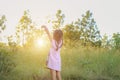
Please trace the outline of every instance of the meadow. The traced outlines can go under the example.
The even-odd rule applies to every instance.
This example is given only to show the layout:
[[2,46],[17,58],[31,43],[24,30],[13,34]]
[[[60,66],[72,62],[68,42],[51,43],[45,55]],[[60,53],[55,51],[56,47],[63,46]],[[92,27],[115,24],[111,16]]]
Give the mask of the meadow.
[[[82,47],[73,48],[67,47],[67,48],[63,46],[61,50],[62,66],[62,70],[61,72],[62,76],[62,80],[120,80],[120,68],[120,51],[118,50],[113,49],[109,50],[108,49],[92,47],[87,47],[87,48],[80,46]],[[0,80],[50,80],[50,76],[49,71],[46,67],[46,64],[45,64],[47,56],[49,51],[49,47],[47,45],[45,46],[39,47],[29,48],[25,48],[19,47],[15,48],[11,48],[7,46],[0,46]]]

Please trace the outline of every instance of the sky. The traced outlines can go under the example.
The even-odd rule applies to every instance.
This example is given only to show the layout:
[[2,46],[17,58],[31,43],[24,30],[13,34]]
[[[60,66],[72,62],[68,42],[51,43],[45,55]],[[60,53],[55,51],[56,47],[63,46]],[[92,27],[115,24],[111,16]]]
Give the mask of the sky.
[[81,15],[85,13],[88,9],[89,10],[93,13],[93,18],[95,19],[97,26],[101,33],[101,35],[105,34],[110,35],[114,34],[112,33],[120,32],[120,9],[119,9],[120,7],[119,2],[120,4],[120,0],[0,0],[0,16],[3,15],[5,15],[7,20],[6,23],[6,30],[2,33],[4,36],[8,36],[9,35],[14,34],[15,30],[16,25],[17,27],[18,22],[23,14],[23,13],[25,10],[29,10],[30,12],[31,17],[34,22],[39,26],[43,24],[44,26],[46,23],[48,15],[49,16],[53,16],[56,12],[58,9],[62,10],[62,13],[65,14],[65,22],[66,24],[76,20],[79,18],[81,18]]

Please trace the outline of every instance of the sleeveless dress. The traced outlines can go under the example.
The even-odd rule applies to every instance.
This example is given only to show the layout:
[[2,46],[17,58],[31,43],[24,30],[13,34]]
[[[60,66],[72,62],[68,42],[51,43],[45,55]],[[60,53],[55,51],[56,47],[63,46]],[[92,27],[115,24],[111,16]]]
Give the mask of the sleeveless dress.
[[[48,59],[47,68],[52,69],[57,71],[61,71],[61,61],[60,52],[60,48],[56,51],[56,47],[57,49],[56,45],[56,41],[53,39],[51,43],[51,47],[48,55]],[[62,45],[62,39],[58,46],[60,47]]]

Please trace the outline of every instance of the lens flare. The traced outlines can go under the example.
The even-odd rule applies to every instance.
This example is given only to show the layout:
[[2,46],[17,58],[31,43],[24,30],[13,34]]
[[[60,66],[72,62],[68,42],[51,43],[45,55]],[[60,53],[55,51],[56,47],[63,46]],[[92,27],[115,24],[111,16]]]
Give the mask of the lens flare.
[[39,47],[44,45],[44,40],[42,39],[38,39],[36,44],[39,46]]

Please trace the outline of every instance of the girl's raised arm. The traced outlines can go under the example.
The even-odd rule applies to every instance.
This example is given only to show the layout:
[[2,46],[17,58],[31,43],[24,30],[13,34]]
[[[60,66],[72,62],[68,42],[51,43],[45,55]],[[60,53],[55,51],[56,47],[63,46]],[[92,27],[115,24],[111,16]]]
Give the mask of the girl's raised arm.
[[52,39],[52,38],[49,31],[47,27],[43,25],[43,26],[40,27],[43,28],[44,28],[47,34],[50,41],[51,43]]

